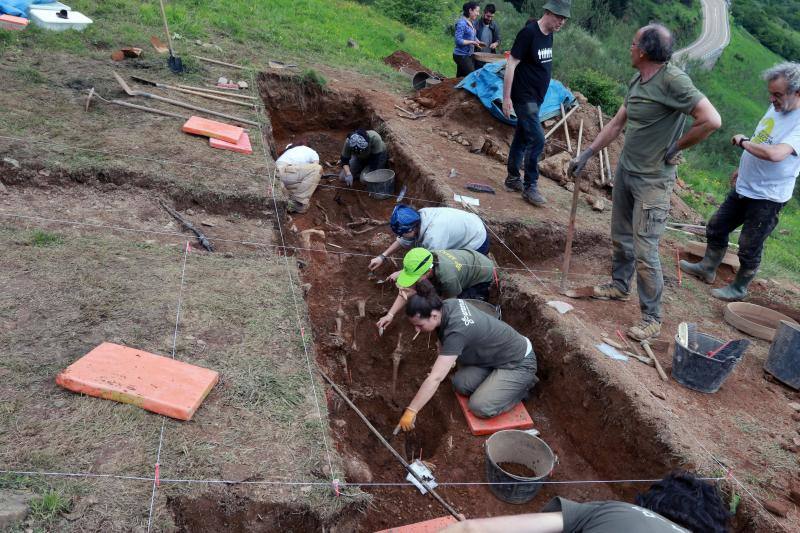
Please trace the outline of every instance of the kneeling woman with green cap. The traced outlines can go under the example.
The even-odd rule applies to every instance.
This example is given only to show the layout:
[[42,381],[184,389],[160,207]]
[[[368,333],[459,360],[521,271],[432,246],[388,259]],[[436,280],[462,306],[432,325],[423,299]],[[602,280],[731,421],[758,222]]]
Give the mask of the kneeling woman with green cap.
[[428,403],[455,363],[459,366],[452,379],[456,391],[469,397],[468,408],[478,417],[489,418],[505,412],[527,396],[528,392],[538,381],[535,374],[537,367],[536,358],[530,341],[507,324],[473,307],[463,300],[456,299],[441,300],[430,283],[423,280],[416,285],[417,293],[409,298],[405,313],[417,331],[437,331],[439,343],[439,354],[430,373],[403,414],[398,426],[405,431],[413,429],[417,413]]
[[428,280],[443,298],[479,299],[486,300],[495,274],[494,262],[478,251],[464,249],[428,251],[424,248],[413,248],[404,257],[402,270],[391,275],[390,279],[396,282],[399,293],[388,313],[379,319],[376,324],[379,329],[384,329],[389,326],[396,314],[402,309],[409,297],[415,293],[414,285],[423,280]]

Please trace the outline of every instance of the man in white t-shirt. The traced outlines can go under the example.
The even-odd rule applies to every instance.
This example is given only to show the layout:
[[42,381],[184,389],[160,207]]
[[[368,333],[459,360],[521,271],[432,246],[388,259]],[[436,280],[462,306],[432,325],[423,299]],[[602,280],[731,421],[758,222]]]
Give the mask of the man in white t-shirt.
[[757,126],[751,139],[739,133],[730,142],[743,150],[739,166],[732,176],[732,188],[724,202],[708,222],[706,232],[708,244],[705,256],[700,263],[680,262],[681,270],[698,276],[707,283],[713,283],[717,269],[727,250],[729,233],[742,225],[738,254],[741,265],[734,281],[728,286],[710,291],[714,297],[727,301],[742,300],[746,295],[748,286],[755,276],[761,261],[764,242],[778,224],[778,214],[792,196],[797,175],[800,170],[800,63],[786,62],[765,71],[764,78],[768,83],[771,105]]
[[303,213],[307,211],[310,202],[310,198],[318,185],[321,177],[322,168],[319,164],[320,159],[318,153],[307,146],[305,138],[298,138],[288,145],[283,153],[276,161],[277,173],[289,194],[289,200],[286,212],[293,213]]

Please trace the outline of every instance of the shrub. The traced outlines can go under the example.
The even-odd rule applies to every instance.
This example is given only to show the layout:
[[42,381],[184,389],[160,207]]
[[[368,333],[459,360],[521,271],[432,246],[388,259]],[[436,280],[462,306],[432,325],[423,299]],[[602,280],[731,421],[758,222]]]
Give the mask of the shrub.
[[571,88],[584,94],[588,100],[593,105],[599,105],[603,107],[607,113],[612,114],[619,108],[623,100],[618,93],[620,87],[618,83],[606,75],[593,69],[584,69],[572,78],[571,84]]

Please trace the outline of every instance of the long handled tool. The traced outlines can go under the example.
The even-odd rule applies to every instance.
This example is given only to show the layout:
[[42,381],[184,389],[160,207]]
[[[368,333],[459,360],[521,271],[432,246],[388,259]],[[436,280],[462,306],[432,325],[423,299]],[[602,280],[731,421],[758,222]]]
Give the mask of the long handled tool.
[[161,83],[143,78],[138,76],[131,76],[132,79],[140,83],[165,89],[191,94],[205,98],[226,102],[247,107],[253,109],[254,107],[253,103],[240,101],[193,90]]
[[[565,249],[560,286],[561,292],[564,293],[567,291],[566,285],[567,279],[569,273],[576,218],[578,202],[580,191],[579,183],[581,178],[577,175],[573,174],[573,185],[574,185],[570,216],[567,233]],[[576,157],[580,157],[582,138],[583,124],[583,120],[580,121],[578,143],[576,153]]]
[[182,216],[176,211],[164,203],[163,200],[159,200],[161,205],[171,216],[177,220],[187,229],[194,233],[202,246],[209,252],[213,252],[213,247],[206,236],[191,223]]
[[178,84],[177,87],[213,94],[220,95],[228,96],[234,98],[249,100],[258,100],[258,98],[253,96],[238,94],[230,91],[226,92],[214,90],[207,88],[197,87],[188,85]]
[[88,112],[92,98],[96,97],[104,103],[111,104],[157,114],[165,116],[186,120],[190,117],[175,113],[145,106],[142,106],[116,99],[112,100],[105,99],[95,92],[94,88],[91,88],[87,97],[85,108]]
[[169,52],[168,65],[170,69],[173,73],[181,73],[184,69],[182,61],[179,57],[175,56],[172,41],[171,34],[169,29],[165,12],[163,0],[159,0],[160,4],[160,8],[165,29],[167,35]]
[[260,126],[257,122],[222,113],[197,106],[178,100],[167,98],[144,91],[138,91],[132,90],[120,75],[112,71],[115,78],[126,93],[130,96],[140,96],[160,101],[181,107],[198,111],[228,119],[233,121],[256,126]]
[[407,461],[397,452],[347,396],[320,368],[318,371],[334,390],[361,419],[370,430],[379,440],[394,456],[413,477],[454,517],[461,522],[465,520],[464,514],[459,513],[432,488],[428,484],[425,480],[420,477],[411,467]]

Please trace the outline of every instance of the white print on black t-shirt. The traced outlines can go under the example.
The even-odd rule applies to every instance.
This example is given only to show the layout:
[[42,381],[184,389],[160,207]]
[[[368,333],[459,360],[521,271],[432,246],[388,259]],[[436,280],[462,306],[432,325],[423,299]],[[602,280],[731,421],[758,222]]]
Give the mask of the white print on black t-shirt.
[[469,326],[475,323],[471,318],[471,313],[468,306],[464,300],[458,300],[461,312],[462,312],[462,320],[465,326]]
[[540,63],[551,62],[553,57],[552,48],[544,48],[537,51]]

